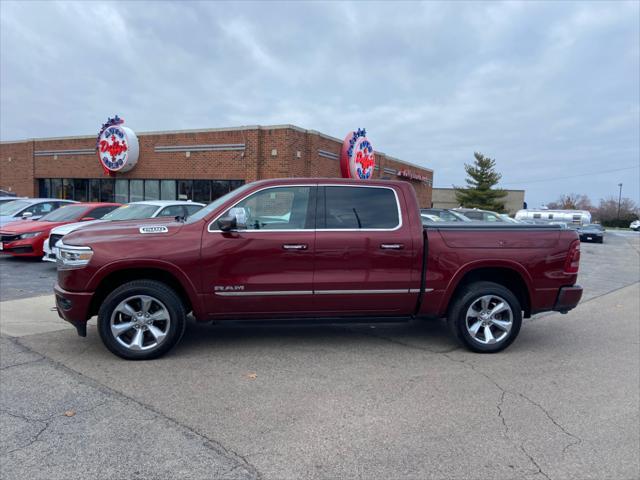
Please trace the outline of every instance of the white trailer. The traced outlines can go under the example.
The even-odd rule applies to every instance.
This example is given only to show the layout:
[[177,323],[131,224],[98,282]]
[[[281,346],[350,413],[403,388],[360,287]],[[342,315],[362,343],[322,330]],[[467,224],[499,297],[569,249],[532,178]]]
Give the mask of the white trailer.
[[560,222],[577,225],[587,225],[591,223],[591,212],[584,210],[563,210],[541,209],[537,210],[533,209],[524,209],[518,211],[515,216],[516,220],[532,221],[539,222]]

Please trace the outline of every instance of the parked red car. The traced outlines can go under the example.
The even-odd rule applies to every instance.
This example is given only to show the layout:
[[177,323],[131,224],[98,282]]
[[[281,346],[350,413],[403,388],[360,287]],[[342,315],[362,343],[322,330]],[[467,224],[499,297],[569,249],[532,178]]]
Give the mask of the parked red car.
[[0,233],[0,253],[23,257],[42,257],[44,241],[48,238],[50,231],[57,226],[80,221],[98,219],[122,205],[115,203],[95,203],[74,203],[60,208],[36,220],[25,220],[11,223],[3,227]]
[[198,321],[255,320],[274,318],[350,319],[355,322],[368,322],[373,318],[398,319],[447,317],[452,334],[474,352],[498,352],[514,342],[524,317],[550,310],[566,313],[578,304],[583,290],[576,283],[581,248],[577,232],[551,225],[465,222],[422,224],[415,191],[408,182],[296,178],[253,182],[229,193],[187,218],[138,220],[96,224],[69,234],[59,243],[58,280],[55,290],[57,312],[85,336],[87,319],[98,314],[98,330],[104,344],[115,354],[128,359],[149,359],[164,354],[178,342],[186,327],[186,316],[190,311]]

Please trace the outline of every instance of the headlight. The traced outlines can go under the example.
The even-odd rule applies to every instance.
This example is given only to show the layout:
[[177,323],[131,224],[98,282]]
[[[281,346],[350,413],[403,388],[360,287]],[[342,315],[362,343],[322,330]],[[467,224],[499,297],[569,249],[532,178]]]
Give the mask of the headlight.
[[57,258],[57,268],[61,270],[81,268],[85,267],[91,260],[93,253],[92,249],[90,247],[80,246],[71,246],[63,244],[62,240],[59,240],[56,245],[59,250]]
[[33,238],[43,233],[44,232],[32,232],[28,233],[22,234],[17,237],[21,240],[24,239]]

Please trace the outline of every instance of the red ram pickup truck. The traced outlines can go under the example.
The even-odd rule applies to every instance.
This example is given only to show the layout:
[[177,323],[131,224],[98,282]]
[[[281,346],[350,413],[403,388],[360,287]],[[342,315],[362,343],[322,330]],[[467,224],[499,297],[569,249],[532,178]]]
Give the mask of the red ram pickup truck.
[[172,348],[182,337],[189,312],[199,321],[295,319],[366,322],[382,319],[447,318],[452,335],[475,352],[497,352],[511,344],[519,332],[523,318],[544,311],[567,312],[578,304],[583,290],[576,284],[580,255],[580,243],[576,232],[556,226],[474,223],[422,224],[418,202],[411,184],[399,181],[364,181],[298,178],[257,181],[234,190],[187,218],[136,220],[92,225],[69,234],[59,244],[58,281],[55,287],[56,306],[61,317],[74,325],[81,336],[86,336],[86,321],[97,314],[99,335],[108,349],[126,359],[155,359]]

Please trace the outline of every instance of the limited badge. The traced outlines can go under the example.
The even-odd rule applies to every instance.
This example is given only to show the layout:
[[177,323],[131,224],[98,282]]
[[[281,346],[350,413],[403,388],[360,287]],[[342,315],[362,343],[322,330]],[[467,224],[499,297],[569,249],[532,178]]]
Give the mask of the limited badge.
[[141,234],[153,234],[164,233],[168,233],[168,228],[165,226],[143,226],[145,227],[140,227],[139,230]]

